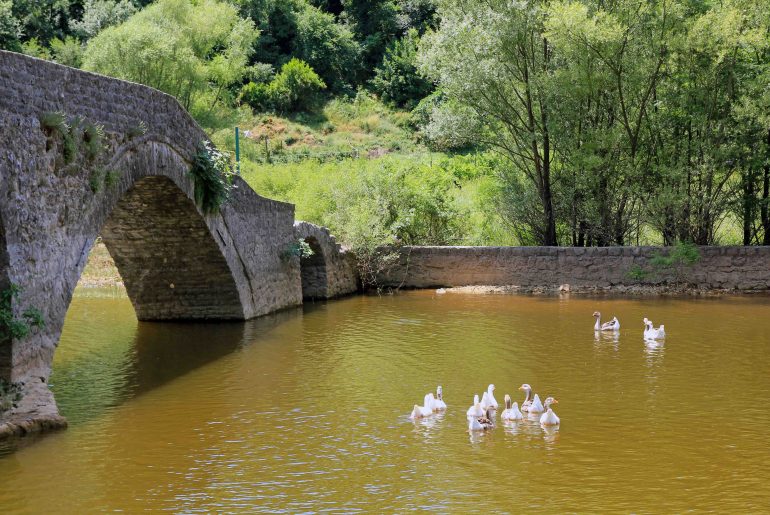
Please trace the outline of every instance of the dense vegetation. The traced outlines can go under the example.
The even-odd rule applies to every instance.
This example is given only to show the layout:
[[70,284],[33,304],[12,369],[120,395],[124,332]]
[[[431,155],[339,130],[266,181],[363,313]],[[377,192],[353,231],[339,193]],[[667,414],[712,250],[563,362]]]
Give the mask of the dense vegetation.
[[177,97],[221,147],[232,149],[235,124],[249,131],[243,146],[243,176],[261,193],[297,203],[298,217],[330,226],[342,239],[362,248],[386,242],[425,243],[593,245],[676,242],[770,244],[770,0],[553,1],[385,0],[0,0],[0,47],[151,85]]

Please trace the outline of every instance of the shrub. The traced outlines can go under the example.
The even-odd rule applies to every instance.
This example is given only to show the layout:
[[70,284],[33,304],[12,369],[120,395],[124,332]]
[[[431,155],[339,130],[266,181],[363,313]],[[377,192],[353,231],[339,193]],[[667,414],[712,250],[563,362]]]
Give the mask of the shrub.
[[294,58],[282,66],[280,71],[270,83],[256,83],[252,82],[243,87],[241,91],[241,98],[255,110],[266,110],[270,109],[281,112],[292,112],[309,111],[316,107],[319,92],[326,88],[325,84],[307,63],[298,59]]
[[189,173],[194,180],[194,194],[196,202],[203,212],[208,214],[218,212],[220,208],[228,199],[232,186],[232,178],[234,174],[230,162],[229,154],[219,151],[208,142],[202,142],[199,150],[195,156],[192,168]]

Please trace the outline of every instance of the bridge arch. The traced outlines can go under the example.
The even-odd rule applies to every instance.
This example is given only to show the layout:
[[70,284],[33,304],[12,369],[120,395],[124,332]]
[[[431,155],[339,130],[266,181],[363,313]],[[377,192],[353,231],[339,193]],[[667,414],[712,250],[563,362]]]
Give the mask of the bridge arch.
[[[203,213],[195,203],[194,183],[189,173],[194,158],[206,136],[174,98],[150,88],[73,69],[0,50],[0,220],[4,235],[0,244],[0,279],[23,288],[17,305],[39,309],[46,326],[0,348],[0,373],[14,381],[46,382],[70,300],[94,242],[100,234],[120,271],[139,320],[247,319],[299,304],[302,300],[299,264],[280,258],[295,240],[292,205],[259,197],[237,176],[231,198],[216,214]],[[89,147],[89,138],[98,130],[101,134],[99,144]],[[65,119],[69,127],[56,126],[57,117]]]
[[354,255],[338,244],[334,236],[326,228],[307,222],[299,221],[294,224],[296,238],[309,244],[313,252],[312,256],[300,260],[303,299],[328,299],[352,293],[359,290],[359,281]]

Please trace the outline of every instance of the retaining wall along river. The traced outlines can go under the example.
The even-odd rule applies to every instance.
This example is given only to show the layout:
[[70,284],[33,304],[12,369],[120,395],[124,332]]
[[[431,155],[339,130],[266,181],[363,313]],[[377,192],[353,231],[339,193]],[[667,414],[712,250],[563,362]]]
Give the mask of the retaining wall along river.
[[398,262],[380,276],[380,283],[386,286],[412,288],[457,287],[475,285],[498,286],[517,286],[525,289],[558,288],[568,284],[571,290],[612,289],[629,289],[651,287],[683,286],[706,290],[761,291],[770,289],[770,247],[743,246],[699,247],[700,259],[692,265],[655,266],[653,259],[657,256],[667,256],[671,248],[649,247],[595,247],[587,248],[565,247],[414,247],[400,247]]

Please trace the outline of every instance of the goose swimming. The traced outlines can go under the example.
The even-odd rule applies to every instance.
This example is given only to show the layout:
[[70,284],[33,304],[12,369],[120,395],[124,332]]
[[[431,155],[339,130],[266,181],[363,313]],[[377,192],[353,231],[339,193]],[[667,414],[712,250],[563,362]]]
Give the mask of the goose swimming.
[[532,399],[532,389],[530,385],[525,383],[518,390],[523,390],[526,395],[525,400],[522,402],[521,409],[522,412],[534,413],[540,413],[544,411],[544,410],[539,397],[536,393]]
[[619,320],[615,317],[609,321],[604,323],[600,323],[601,313],[597,311],[592,314],[595,318],[594,331],[617,331],[620,329],[620,325]]
[[504,400],[506,408],[501,415],[501,419],[505,421],[515,421],[523,419],[523,415],[519,409],[518,403],[511,404],[511,397],[506,393]]
[[645,326],[644,333],[644,339],[650,340],[661,339],[665,338],[665,332],[664,325],[660,325],[657,329],[653,327],[653,322],[645,317],[643,320]]
[[485,410],[481,406],[478,395],[475,394],[473,404],[467,411],[467,417],[472,418],[477,418],[485,416]]
[[469,431],[481,431],[490,429],[494,426],[493,417],[493,413],[490,407],[484,416],[480,417],[476,417],[470,418],[469,423]]
[[442,386],[437,386],[436,397],[433,402],[433,411],[441,411],[446,410],[447,406],[443,399],[443,391]]
[[540,420],[540,424],[547,426],[552,426],[560,424],[560,419],[554,412],[551,407],[552,404],[556,404],[559,402],[552,397],[548,397],[545,401],[546,412],[541,415]]

